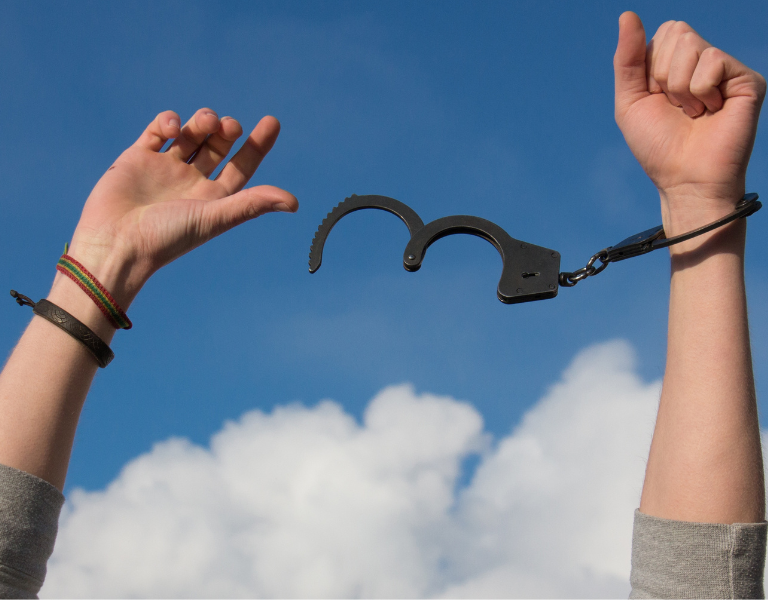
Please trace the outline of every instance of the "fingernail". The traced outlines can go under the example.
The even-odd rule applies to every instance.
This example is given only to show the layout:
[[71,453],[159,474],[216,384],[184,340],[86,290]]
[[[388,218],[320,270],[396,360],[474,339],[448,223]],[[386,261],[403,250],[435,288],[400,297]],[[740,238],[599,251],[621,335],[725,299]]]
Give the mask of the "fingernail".
[[169,124],[170,127],[174,127],[178,128],[180,125],[178,120],[174,119],[170,119],[168,124]]
[[218,118],[218,116],[216,112],[212,111],[208,110],[210,111],[206,111],[204,114],[213,116],[217,118]]
[[684,106],[684,110],[687,115],[692,118],[697,116],[698,115],[698,111],[691,107],[686,106],[685,108]]
[[286,212],[291,212],[291,210],[286,203],[278,203],[272,206],[275,211]]

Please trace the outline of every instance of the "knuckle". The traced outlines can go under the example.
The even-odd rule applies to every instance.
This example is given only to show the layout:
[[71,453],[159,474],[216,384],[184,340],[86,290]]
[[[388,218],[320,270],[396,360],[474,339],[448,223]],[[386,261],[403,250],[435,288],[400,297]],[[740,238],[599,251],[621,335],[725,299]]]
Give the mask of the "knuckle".
[[253,219],[259,217],[263,212],[263,208],[256,202],[251,202],[246,205],[245,215],[247,219]]
[[674,20],[668,20],[660,25],[657,30],[657,34],[660,34],[666,31],[676,23],[676,21]]
[[687,31],[680,35],[678,43],[686,47],[694,47],[699,45],[701,39],[699,35],[692,31]]
[[653,42],[659,43],[664,37],[669,28],[676,21],[668,21],[663,23],[658,27],[651,40]]
[[725,55],[725,53],[719,49],[713,46],[709,46],[701,52],[700,61],[709,61],[713,62],[722,59]]
[[692,27],[683,21],[676,21],[671,25],[671,29],[673,33],[678,35],[682,35],[689,32],[693,32]]
[[757,72],[753,70],[754,85],[755,93],[758,100],[762,103],[766,95],[766,80],[764,76]]

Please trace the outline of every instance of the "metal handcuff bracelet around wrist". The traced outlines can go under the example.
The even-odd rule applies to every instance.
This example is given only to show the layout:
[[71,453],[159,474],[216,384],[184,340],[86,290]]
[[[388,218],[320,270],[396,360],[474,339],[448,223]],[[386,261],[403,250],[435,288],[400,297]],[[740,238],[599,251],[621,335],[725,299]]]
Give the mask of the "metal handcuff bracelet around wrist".
[[503,262],[502,272],[497,291],[498,298],[502,303],[512,304],[553,298],[557,295],[559,286],[571,287],[580,281],[603,271],[609,264],[644,254],[685,241],[723,226],[737,219],[747,217],[761,208],[757,193],[746,194],[731,213],[709,224],[681,235],[667,238],[661,225],[629,237],[594,254],[584,267],[572,272],[560,272],[560,252],[512,238],[502,227],[480,217],[461,215],[444,217],[425,224],[414,210],[405,204],[392,198],[377,195],[351,196],[336,206],[321,223],[312,242],[309,257],[309,271],[314,274],[321,266],[324,245],[331,230],[341,218],[352,212],[363,209],[377,209],[392,213],[401,219],[408,228],[411,236],[403,254],[403,265],[406,270],[414,272],[419,270],[428,247],[440,238],[456,234],[470,234],[486,239],[498,250]]

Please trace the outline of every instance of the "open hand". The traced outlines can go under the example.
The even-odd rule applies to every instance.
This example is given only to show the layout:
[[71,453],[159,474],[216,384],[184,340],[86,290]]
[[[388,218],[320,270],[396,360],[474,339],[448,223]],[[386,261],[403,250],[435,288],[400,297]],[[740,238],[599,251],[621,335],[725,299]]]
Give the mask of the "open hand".
[[[266,185],[243,189],[277,139],[281,125],[272,117],[263,117],[242,147],[224,167],[215,180],[208,179],[243,132],[237,120],[227,117],[220,119],[211,109],[200,109],[182,128],[177,113],[170,111],[160,113],[134,144],[121,155],[102,177],[89,196],[72,240],[70,254],[86,266],[113,294],[121,305],[127,306],[144,283],[159,268],[212,238],[245,221],[272,211],[295,212],[298,207],[296,197],[281,189]],[[165,153],[159,152],[168,140],[176,138]]]
[[731,211],[744,194],[746,170],[754,141],[760,108],[766,92],[766,82],[762,76],[708,43],[683,21],[670,21],[662,24],[647,47],[643,26],[637,14],[626,12],[621,16],[619,39],[614,61],[615,75],[615,117],[631,150],[660,192],[665,230],[668,236],[676,235],[716,219]]

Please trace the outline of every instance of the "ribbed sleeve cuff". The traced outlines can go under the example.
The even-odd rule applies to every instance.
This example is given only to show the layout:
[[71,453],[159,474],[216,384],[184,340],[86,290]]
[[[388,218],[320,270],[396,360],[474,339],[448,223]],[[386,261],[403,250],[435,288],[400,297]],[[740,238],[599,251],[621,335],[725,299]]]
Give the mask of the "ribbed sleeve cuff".
[[59,515],[65,498],[59,490],[44,480],[19,470],[0,464],[0,598],[35,598],[45,578],[47,561],[53,551],[58,525]]
[[648,516],[636,509],[632,545],[631,598],[764,598],[763,579],[766,551],[766,535],[768,526],[766,522],[728,525],[677,521]]

